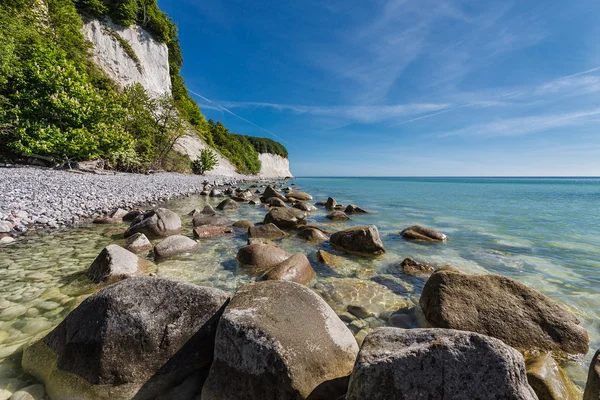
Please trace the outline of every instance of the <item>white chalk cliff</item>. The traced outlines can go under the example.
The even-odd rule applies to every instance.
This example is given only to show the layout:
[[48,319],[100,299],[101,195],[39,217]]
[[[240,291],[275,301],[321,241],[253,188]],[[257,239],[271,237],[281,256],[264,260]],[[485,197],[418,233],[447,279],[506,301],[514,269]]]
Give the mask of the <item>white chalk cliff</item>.
[[[165,94],[171,94],[171,80],[170,76],[167,45],[156,41],[149,33],[139,26],[121,27],[106,21],[92,20],[84,23],[83,34],[92,44],[93,61],[114,81],[122,87],[135,83],[139,83],[151,94],[157,96]],[[258,155],[262,165],[259,176],[267,178],[283,178],[292,176],[289,167],[289,161],[285,158],[267,153]],[[175,150],[193,160],[199,156],[201,150],[209,146],[193,132],[193,128],[189,127],[190,133],[178,140],[175,146]],[[206,175],[240,176],[233,165],[225,158],[217,153],[219,163],[218,167]],[[139,61],[134,60],[125,50],[112,32],[116,32],[121,38],[129,43]]]

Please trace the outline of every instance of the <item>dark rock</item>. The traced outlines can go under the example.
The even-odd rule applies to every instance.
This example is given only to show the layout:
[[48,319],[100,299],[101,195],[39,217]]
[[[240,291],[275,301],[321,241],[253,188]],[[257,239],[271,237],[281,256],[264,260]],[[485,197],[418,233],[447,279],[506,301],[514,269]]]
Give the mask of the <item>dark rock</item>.
[[219,215],[200,215],[193,218],[193,226],[196,227],[209,225],[210,226],[231,226],[235,222],[226,217]]
[[445,241],[449,238],[444,234],[435,230],[421,226],[416,225],[405,229],[401,233],[402,237],[408,240],[423,241],[431,242],[440,241]]
[[327,218],[334,221],[346,221],[350,220],[350,216],[349,218],[344,212],[338,211],[333,211],[333,212],[326,216],[326,218]]
[[105,247],[96,258],[88,269],[87,276],[92,282],[96,284],[119,279],[127,278],[135,275],[147,273],[152,267],[152,263],[139,257],[133,253],[115,244]]
[[587,353],[589,341],[587,332],[573,313],[537,291],[512,279],[498,275],[470,275],[449,270],[438,270],[428,279],[420,299],[420,304],[429,323],[435,327],[465,330],[495,337],[520,350],[561,351],[572,354]]
[[23,359],[23,369],[45,384],[49,397],[53,399],[147,399],[154,398],[191,375],[207,371],[213,359],[214,338],[219,318],[229,296],[221,290],[171,280],[147,277],[136,277],[111,285],[91,296],[69,314],[61,324],[44,338],[26,350]]
[[327,201],[325,206],[328,211],[334,211],[337,204],[337,201],[331,197],[329,197]]
[[272,223],[282,229],[293,229],[297,227],[302,225],[306,225],[307,214],[304,212],[297,209],[291,208],[286,208],[278,207],[271,210],[265,217],[264,222],[265,224]]
[[596,400],[600,399],[600,349],[595,354],[590,365],[583,400]]
[[153,247],[151,243],[146,236],[142,233],[137,233],[126,239],[125,244],[125,249],[131,252],[136,253],[141,253],[150,251]]
[[266,199],[273,198],[273,197],[278,198],[283,201],[287,200],[285,196],[284,196],[279,192],[275,190],[272,186],[267,186],[264,191],[262,196],[266,202]]
[[166,238],[157,244],[154,248],[154,252],[156,256],[162,258],[167,257],[171,257],[188,253],[193,253],[199,251],[200,246],[197,242],[193,240],[188,237],[180,235],[175,235]]
[[308,398],[314,390],[325,383],[348,376],[352,369],[358,348],[352,334],[324,301],[310,289],[295,283],[282,281],[266,281],[242,285],[225,311],[219,324],[215,345],[215,359],[202,392],[202,399],[255,400],[273,399],[284,400],[296,400]]
[[364,319],[372,315],[369,311],[364,308],[365,307],[354,305],[348,305],[347,307],[347,311],[351,314],[358,318]]
[[287,236],[287,234],[280,229],[274,224],[269,223],[267,224],[248,228],[248,238],[254,238],[277,239]]
[[275,246],[264,244],[253,244],[241,248],[238,252],[236,258],[242,265],[250,269],[253,273],[258,274],[263,273],[276,266],[291,257],[291,254],[280,248]]
[[349,205],[345,208],[345,213],[348,214],[365,214],[369,212],[355,205],[351,205],[353,204]]
[[329,236],[319,229],[314,227],[305,227],[299,232],[297,236],[307,241],[313,242],[317,243],[329,240]]
[[256,226],[251,221],[245,220],[239,220],[233,224],[233,227],[245,229]]
[[432,274],[435,270],[435,268],[429,265],[417,262],[410,258],[407,258],[402,261],[401,266],[402,270],[406,273],[411,275],[422,276],[428,276]]
[[227,211],[232,210],[236,210],[240,208],[239,203],[231,199],[224,199],[217,207],[218,210]]
[[166,237],[172,235],[180,234],[182,227],[180,217],[172,211],[164,208],[158,208],[147,212],[133,221],[131,225],[124,235],[126,238],[136,233],[144,233],[148,238],[161,237]]
[[538,396],[539,400],[577,400],[581,399],[581,395],[562,369],[549,353],[544,353],[528,358],[526,361],[527,378],[530,385]]
[[374,224],[370,226],[361,226],[347,229],[333,234],[330,239],[331,243],[349,252],[353,253],[375,255],[380,255],[386,252],[380,238],[378,230]]
[[451,330],[435,329],[417,329],[379,328],[366,335],[353,372],[351,376],[346,400],[360,400],[371,399],[384,400],[407,399],[508,399],[533,400],[537,397],[527,382],[523,358],[519,353],[499,340],[474,333]]
[[126,215],[122,217],[122,221],[125,222],[130,222],[132,221],[143,214],[144,213],[140,210],[131,210],[133,211],[129,211]]
[[223,226],[216,226],[205,225],[194,228],[193,233],[194,231],[194,237],[200,239],[209,238],[222,235],[228,233],[233,233],[233,229],[229,227]]
[[272,268],[263,276],[263,280],[282,280],[295,282],[304,285],[306,285],[316,278],[316,274],[307,257],[303,254],[296,254]]
[[324,207],[327,205],[327,202],[317,202],[316,201],[315,206],[319,206]]

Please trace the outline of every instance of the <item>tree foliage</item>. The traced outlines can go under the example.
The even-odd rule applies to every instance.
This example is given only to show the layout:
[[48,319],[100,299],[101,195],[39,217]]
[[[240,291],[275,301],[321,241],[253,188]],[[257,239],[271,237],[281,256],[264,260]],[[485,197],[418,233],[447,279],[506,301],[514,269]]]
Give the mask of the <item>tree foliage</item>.
[[192,170],[194,174],[204,175],[206,172],[214,170],[218,165],[218,160],[216,154],[210,149],[206,148],[202,149],[198,158],[192,162]]

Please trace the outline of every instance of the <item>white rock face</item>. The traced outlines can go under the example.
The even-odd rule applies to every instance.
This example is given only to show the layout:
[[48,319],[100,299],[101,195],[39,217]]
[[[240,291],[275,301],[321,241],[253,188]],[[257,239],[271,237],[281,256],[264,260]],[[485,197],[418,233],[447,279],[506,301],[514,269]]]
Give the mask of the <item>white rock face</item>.
[[[124,28],[108,22],[101,22],[97,20],[92,20],[84,25],[83,34],[92,44],[93,61],[116,82],[123,87],[135,83],[140,83],[149,92],[154,95],[171,94],[171,83],[169,69],[167,45],[159,42],[152,38],[150,34],[137,25]],[[125,51],[117,40],[111,35],[107,29],[111,29],[115,31],[125,40],[129,43],[140,61],[140,69],[137,64]]]
[[268,153],[259,153],[259,159],[261,162],[261,170],[259,176],[267,178],[280,178],[291,177],[293,176],[289,168],[289,159],[280,156]]

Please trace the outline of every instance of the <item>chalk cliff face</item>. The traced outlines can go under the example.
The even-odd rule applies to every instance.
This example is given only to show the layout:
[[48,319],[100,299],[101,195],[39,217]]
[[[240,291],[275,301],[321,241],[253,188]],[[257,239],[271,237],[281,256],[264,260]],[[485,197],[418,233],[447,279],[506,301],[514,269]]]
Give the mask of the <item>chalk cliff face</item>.
[[281,156],[268,153],[262,153],[258,155],[261,162],[261,166],[260,177],[272,178],[292,177],[289,166],[289,160]]
[[[101,22],[97,20],[93,20],[86,23],[83,28],[84,35],[93,45],[92,51],[94,62],[101,67],[105,73],[122,87],[135,83],[139,83],[149,92],[155,95],[171,94],[171,80],[169,72],[168,53],[167,45],[159,42],[152,38],[150,34],[138,26],[121,27],[108,22]],[[130,56],[111,32],[115,32],[123,39],[129,43],[139,61],[139,63]]]

